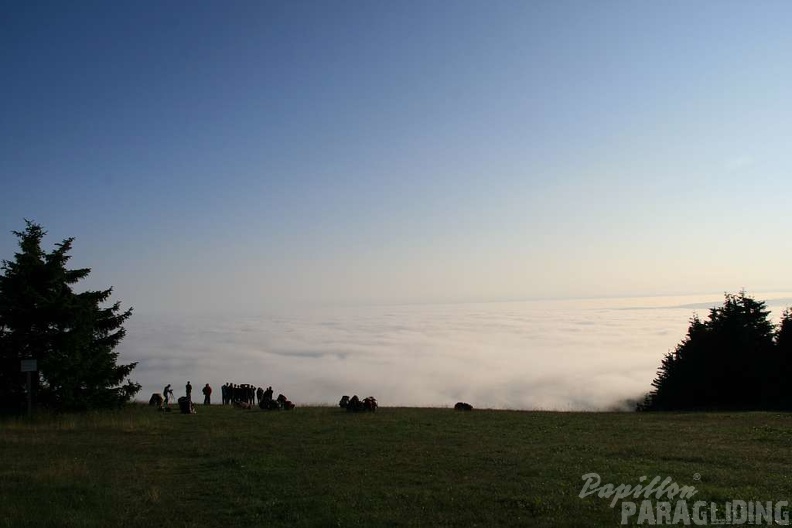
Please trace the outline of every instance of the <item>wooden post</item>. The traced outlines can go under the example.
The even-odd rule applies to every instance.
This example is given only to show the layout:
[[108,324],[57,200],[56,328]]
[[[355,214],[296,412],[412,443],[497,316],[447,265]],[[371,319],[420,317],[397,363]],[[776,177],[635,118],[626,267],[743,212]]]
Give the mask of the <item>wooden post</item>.
[[26,374],[27,388],[27,410],[28,418],[32,418],[32,389],[31,372],[27,370]]
[[32,387],[31,372],[35,372],[38,370],[37,365],[37,360],[29,358],[21,360],[21,371],[26,373],[27,399],[28,417],[32,417]]

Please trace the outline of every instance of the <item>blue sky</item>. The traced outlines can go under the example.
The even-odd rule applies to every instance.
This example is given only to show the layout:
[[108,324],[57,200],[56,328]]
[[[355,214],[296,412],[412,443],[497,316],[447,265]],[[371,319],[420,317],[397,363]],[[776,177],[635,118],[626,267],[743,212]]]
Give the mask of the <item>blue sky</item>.
[[752,291],[789,289],[788,199],[791,195],[789,145],[792,134],[792,36],[788,27],[792,6],[787,2],[429,1],[1,2],[0,7],[0,63],[3,71],[0,138],[0,257],[11,258],[16,240],[7,232],[21,228],[25,217],[43,223],[55,240],[75,235],[74,264],[93,267],[92,286],[114,285],[118,298],[140,310],[249,310],[294,303],[422,302],[733,291],[745,287]]

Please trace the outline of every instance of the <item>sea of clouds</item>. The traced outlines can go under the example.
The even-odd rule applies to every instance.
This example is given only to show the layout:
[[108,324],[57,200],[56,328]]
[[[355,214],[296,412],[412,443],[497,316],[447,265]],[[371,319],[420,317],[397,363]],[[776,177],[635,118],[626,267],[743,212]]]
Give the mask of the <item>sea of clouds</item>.
[[[184,386],[189,379],[197,395],[206,382],[214,388],[213,401],[220,400],[220,386],[226,382],[272,386],[276,395],[281,392],[298,404],[336,404],[342,395],[374,396],[384,406],[450,406],[462,400],[481,408],[571,410],[632,410],[636,401],[649,391],[662,357],[684,338],[693,313],[706,317],[709,307],[723,304],[721,295],[700,296],[357,307],[316,309],[245,316],[158,316],[135,313],[127,325],[127,336],[119,348],[122,362],[139,361],[132,378],[144,387],[137,398],[144,400],[171,382],[177,397],[184,394]],[[775,322],[792,299],[788,293],[765,296]]]

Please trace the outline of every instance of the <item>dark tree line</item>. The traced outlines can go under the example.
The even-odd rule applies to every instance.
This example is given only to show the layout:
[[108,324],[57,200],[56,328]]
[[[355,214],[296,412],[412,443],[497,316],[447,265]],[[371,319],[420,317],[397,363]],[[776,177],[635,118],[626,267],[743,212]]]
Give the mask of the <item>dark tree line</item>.
[[723,306],[712,308],[706,321],[694,316],[691,320],[687,335],[674,351],[666,354],[652,384],[654,388],[639,406],[639,410],[757,410],[790,409],[792,405],[792,312],[785,310],[778,326],[771,323],[765,302],[750,298],[744,291],[737,294],[726,294]]
[[119,301],[106,306],[113,289],[75,292],[73,286],[90,274],[90,269],[67,269],[74,238],[65,239],[48,252],[42,249],[42,240],[46,233],[40,225],[27,221],[25,231],[13,232],[18,239],[19,250],[11,261],[3,260],[0,278],[0,408],[14,413],[23,407],[26,396],[26,377],[20,370],[20,360],[36,358],[39,370],[33,376],[33,395],[36,405],[58,410],[76,410],[117,407],[130,400],[140,389],[139,385],[127,379],[137,364],[117,365],[118,353],[113,350],[126,334],[122,324],[131,316],[132,309],[121,310]]

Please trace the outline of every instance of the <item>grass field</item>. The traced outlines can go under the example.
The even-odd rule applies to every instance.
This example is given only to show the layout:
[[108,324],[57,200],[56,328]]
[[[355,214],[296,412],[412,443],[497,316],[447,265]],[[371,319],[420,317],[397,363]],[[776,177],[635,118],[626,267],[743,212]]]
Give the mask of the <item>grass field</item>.
[[772,501],[789,500],[792,487],[792,415],[764,413],[706,414],[574,413],[498,411],[456,412],[450,409],[382,408],[375,414],[350,414],[333,407],[299,408],[291,412],[241,411],[219,406],[199,407],[196,416],[157,412],[148,407],[136,406],[120,412],[1,421],[0,427],[0,526],[142,526],[163,527],[204,526],[598,526],[619,524],[620,507],[610,508],[610,500],[595,495],[579,498],[585,473],[597,472],[604,483],[637,484],[640,475],[672,477],[677,484],[697,487],[696,500],[724,502],[732,499]]

